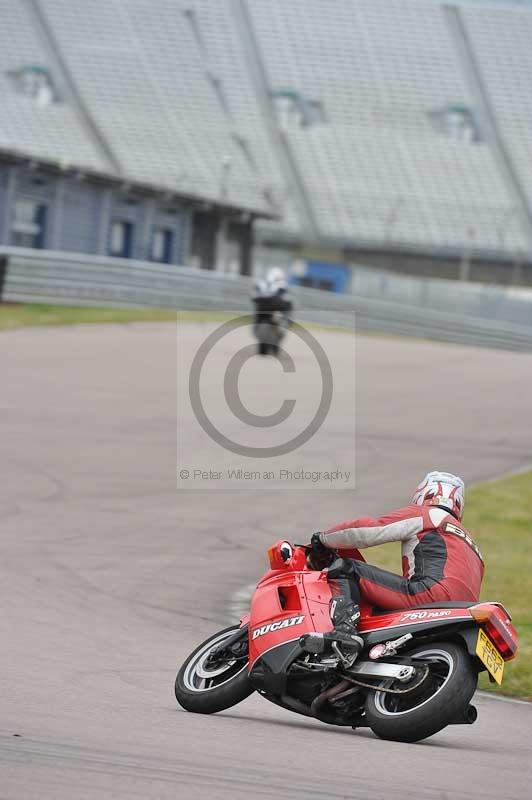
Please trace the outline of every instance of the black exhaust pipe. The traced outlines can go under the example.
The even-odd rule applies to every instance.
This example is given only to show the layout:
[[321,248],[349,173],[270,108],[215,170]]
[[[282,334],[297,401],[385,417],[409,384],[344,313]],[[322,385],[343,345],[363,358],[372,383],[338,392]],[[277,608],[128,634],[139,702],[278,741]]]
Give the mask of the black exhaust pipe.
[[337,715],[329,713],[323,709],[327,704],[329,700],[333,699],[336,695],[350,688],[352,684],[346,680],[342,680],[337,684],[325,690],[314,699],[310,707],[310,711],[314,717],[323,722],[328,724],[343,725],[352,725],[352,722],[344,722],[340,721]]
[[473,724],[476,720],[478,715],[476,707],[470,704],[464,709],[462,713],[450,722],[449,724]]

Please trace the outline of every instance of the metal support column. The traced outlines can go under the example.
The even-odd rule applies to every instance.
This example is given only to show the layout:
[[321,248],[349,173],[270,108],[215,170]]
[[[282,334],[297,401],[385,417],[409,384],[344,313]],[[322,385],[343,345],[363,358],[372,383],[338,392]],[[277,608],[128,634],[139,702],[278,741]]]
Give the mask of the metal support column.
[[62,93],[66,96],[90,139],[111,173],[118,176],[122,175],[122,166],[111,145],[90,112],[77,86],[66,60],[63,56],[59,44],[52,27],[49,23],[44,9],[38,0],[25,0],[28,11],[34,22],[36,31],[47,54],[48,59],[53,69],[55,79],[59,84]]
[[288,139],[278,125],[265,67],[263,63],[250,14],[245,0],[231,0],[234,21],[239,33],[250,77],[254,86],[258,102],[274,153],[285,181],[294,199],[302,232],[306,240],[319,241],[319,228],[308,192],[296,161],[292,153]]
[[0,221],[0,244],[10,245],[11,220],[13,213],[13,208],[16,196],[17,178],[18,171],[16,166],[11,166],[8,171],[8,175],[6,187],[4,212],[3,217]]
[[65,188],[65,178],[58,178],[55,184],[53,203],[52,220],[52,227],[49,248],[55,250],[62,250],[64,216]]
[[108,254],[110,228],[111,222],[111,210],[112,206],[113,192],[111,188],[108,188],[103,191],[100,207],[97,238],[97,254],[104,255]]
[[253,235],[254,231],[252,217],[248,222],[244,223],[242,227],[242,236],[240,242],[240,274],[250,276],[253,274]]
[[151,256],[150,246],[152,240],[156,206],[154,198],[148,198],[144,204],[143,222],[142,223],[141,234],[140,251],[139,258],[146,260],[150,260]]

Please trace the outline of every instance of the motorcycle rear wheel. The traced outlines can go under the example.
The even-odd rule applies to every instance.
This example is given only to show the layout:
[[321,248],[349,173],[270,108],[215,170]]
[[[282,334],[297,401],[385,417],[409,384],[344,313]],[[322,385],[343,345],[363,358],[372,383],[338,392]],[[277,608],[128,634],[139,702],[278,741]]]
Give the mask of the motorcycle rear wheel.
[[[405,694],[398,695],[376,691],[369,694],[366,701],[365,714],[370,727],[377,736],[383,739],[405,742],[415,742],[433,735],[441,730],[464,713],[476,689],[478,676],[470,657],[462,647],[450,642],[438,642],[418,646],[409,652],[407,656],[418,658],[431,663],[430,679],[411,695]],[[393,688],[407,688],[398,685]]]
[[184,709],[196,713],[211,714],[227,709],[239,703],[254,692],[248,677],[248,659],[234,659],[215,667],[208,665],[208,658],[212,650],[220,645],[237,631],[240,626],[234,625],[212,635],[195,649],[182,665],[175,680],[175,695],[178,702]]

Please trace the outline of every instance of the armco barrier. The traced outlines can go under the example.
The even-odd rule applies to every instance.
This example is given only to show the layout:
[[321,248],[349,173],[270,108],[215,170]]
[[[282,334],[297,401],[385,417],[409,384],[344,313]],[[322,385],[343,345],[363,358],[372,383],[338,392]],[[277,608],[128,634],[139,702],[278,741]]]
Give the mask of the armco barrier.
[[[3,297],[5,301],[116,307],[163,307],[179,309],[214,309],[235,312],[249,312],[253,280],[249,278],[174,266],[127,260],[15,248],[0,248],[0,259],[6,259]],[[401,292],[387,292],[379,289],[389,277],[385,272],[365,276],[363,294],[337,295],[312,289],[293,287],[297,319],[352,329],[355,314],[357,328],[481,346],[532,352],[532,302],[526,293],[518,299],[520,320],[529,320],[529,325],[496,318],[497,307],[505,310],[505,316],[511,313],[512,297],[501,299],[500,291],[495,305],[492,290],[486,289],[486,305],[478,294],[482,287],[475,287],[475,299],[464,310],[463,285],[445,282],[445,301],[438,309],[433,301],[423,307],[423,279],[401,278]],[[478,309],[478,316],[470,313],[471,306]],[[491,302],[493,318],[486,310]],[[356,292],[357,277],[352,286]],[[409,291],[411,303],[406,302]]]
[[352,271],[351,290],[357,297],[378,298],[391,303],[415,307],[425,310],[447,311],[459,315],[498,321],[527,326],[532,326],[532,290],[528,289],[473,283],[460,283],[455,281],[432,278],[420,278],[372,269],[357,264]]

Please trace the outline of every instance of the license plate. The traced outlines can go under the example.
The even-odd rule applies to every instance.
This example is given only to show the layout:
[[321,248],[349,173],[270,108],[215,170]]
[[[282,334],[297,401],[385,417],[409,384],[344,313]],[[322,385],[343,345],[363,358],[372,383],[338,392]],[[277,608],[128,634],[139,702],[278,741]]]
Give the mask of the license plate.
[[504,668],[504,660],[491,640],[481,628],[478,634],[476,649],[476,653],[496,682],[500,685],[502,684]]

